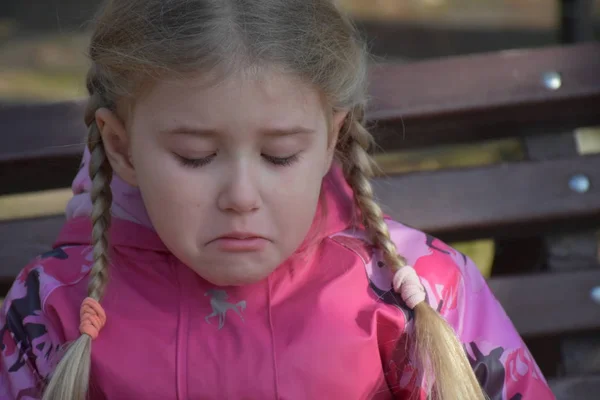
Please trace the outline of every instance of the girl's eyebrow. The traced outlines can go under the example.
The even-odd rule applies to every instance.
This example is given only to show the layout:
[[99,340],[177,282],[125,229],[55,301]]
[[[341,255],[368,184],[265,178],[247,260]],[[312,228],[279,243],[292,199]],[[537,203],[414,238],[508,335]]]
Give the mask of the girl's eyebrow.
[[[174,128],[165,129],[161,131],[161,134],[168,135],[186,135],[206,137],[211,137],[218,136],[223,133],[217,129],[194,127],[182,125]],[[267,128],[260,131],[264,136],[287,136],[299,134],[311,134],[316,132],[315,130],[307,127],[299,126],[293,126],[288,128]]]
[[203,128],[182,125],[172,128],[164,129],[160,131],[161,134],[166,135],[203,136],[211,137],[219,135],[219,130]]
[[301,126],[295,126],[288,128],[275,128],[265,129],[260,132],[266,136],[287,136],[299,134],[310,134],[315,133],[315,130],[313,129]]

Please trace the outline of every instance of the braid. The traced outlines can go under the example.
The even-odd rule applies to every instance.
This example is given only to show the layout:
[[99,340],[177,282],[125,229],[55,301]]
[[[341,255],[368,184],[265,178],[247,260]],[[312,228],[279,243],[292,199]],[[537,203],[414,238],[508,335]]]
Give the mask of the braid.
[[107,105],[106,92],[100,81],[97,68],[94,64],[87,74],[86,86],[90,96],[85,112],[84,119],[89,128],[87,144],[90,155],[89,175],[92,183],[91,193],[90,194],[93,207],[91,216],[92,228],[93,258],[94,262],[88,287],[88,296],[99,301],[102,297],[108,278],[108,256],[109,244],[108,235],[111,219],[110,209],[112,202],[112,194],[110,186],[113,172],[107,157],[99,128],[96,123],[95,114],[98,109]]
[[[482,391],[463,349],[452,327],[425,301],[414,306],[415,318],[415,339],[416,360],[420,365],[424,376],[433,379],[432,400],[482,400],[487,398]],[[362,123],[364,112],[362,106],[358,106],[349,116],[337,145],[338,155],[342,162],[346,178],[351,186],[366,230],[372,241],[382,252],[387,265],[394,273],[407,265],[406,259],[398,254],[395,244],[391,239],[388,227],[384,221],[381,208],[374,200],[370,180],[376,167],[375,162],[368,152],[374,140]]]
[[382,250],[384,258],[388,266],[394,270],[406,265],[405,259],[398,254],[396,247],[390,237],[388,226],[384,221],[381,208],[375,200],[370,180],[374,174],[376,166],[375,161],[368,153],[373,141],[372,137],[356,116],[361,116],[362,111],[355,112],[350,115],[351,125],[347,127],[347,132],[344,136],[345,141],[344,146],[348,158],[345,167],[345,175],[354,192],[356,202],[360,211],[362,219],[372,242]]
[[88,295],[96,300],[100,300],[103,294],[108,278],[107,268],[109,263],[108,258],[108,251],[109,247],[108,234],[111,219],[110,208],[112,201],[112,193],[110,187],[110,182],[112,178],[112,169],[108,160],[97,124],[93,122],[90,127],[88,139],[88,145],[91,156],[89,171],[92,182],[91,197],[93,206],[91,218],[93,227],[92,236],[94,264],[91,273],[91,278],[88,287]]
[[[85,115],[85,121],[89,128],[88,137],[88,146],[91,156],[89,172],[92,183],[91,198],[93,204],[91,217],[92,223],[93,263],[88,286],[88,296],[97,301],[102,298],[108,279],[108,253],[109,249],[108,232],[110,224],[110,210],[112,199],[110,184],[112,177],[112,169],[106,155],[99,128],[95,120],[95,111],[103,105],[102,92],[97,90],[97,82],[90,78],[91,72],[88,76],[88,88],[90,95]],[[91,362],[91,354],[92,336],[83,332],[80,337],[70,345],[54,371],[43,395],[43,400],[86,400],[88,392]]]

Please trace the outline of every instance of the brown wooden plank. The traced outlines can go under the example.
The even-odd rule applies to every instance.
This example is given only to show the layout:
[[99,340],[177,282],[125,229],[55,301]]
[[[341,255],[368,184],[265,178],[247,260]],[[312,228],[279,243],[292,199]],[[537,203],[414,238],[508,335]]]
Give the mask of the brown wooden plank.
[[[597,111],[600,103],[600,42],[587,44],[544,48],[525,51],[505,51],[486,54],[472,55],[397,65],[380,65],[372,68],[370,118],[378,122],[377,135],[378,142],[384,149],[403,148],[448,142],[502,137],[506,136],[566,130],[600,123],[600,115]],[[550,90],[544,86],[542,76],[549,71],[556,71],[562,74],[562,86],[557,90]]]
[[555,395],[557,400],[597,400],[600,392],[600,376],[596,375],[591,375],[589,376],[578,376],[566,377],[555,379],[551,379],[547,382]]
[[[570,272],[574,269],[588,268],[598,270],[598,238],[594,228],[588,231],[566,232],[552,232],[540,236],[544,243],[544,252],[545,264],[548,272]],[[559,339],[555,344],[555,349],[559,350],[560,356],[556,366],[560,365],[561,372],[568,376],[579,375],[583,373],[600,372],[600,344],[597,331],[589,335],[567,335]],[[525,137],[523,141],[529,160],[535,161],[550,160],[578,156],[578,148],[573,132],[565,132],[558,134],[539,135],[535,137]],[[578,312],[576,307],[572,312]]]
[[15,193],[20,193],[52,189],[69,187],[79,168],[81,159],[81,153],[61,156],[33,158],[29,160],[21,161],[13,161],[5,163],[0,163],[0,195]]
[[[600,182],[600,155],[547,162],[526,162],[469,169],[445,170],[433,172],[425,172],[379,178],[374,181],[376,194],[387,212],[400,221],[440,236],[448,240],[507,235],[511,237],[574,227],[600,224],[600,188],[596,182]],[[47,228],[34,226],[31,222],[25,222],[23,228],[19,229],[9,223],[1,224],[0,242],[3,248],[12,249],[26,258],[32,254],[18,248],[22,238],[29,238],[30,231],[43,236]],[[593,183],[588,193],[580,194],[570,191],[567,180],[575,173],[585,173]],[[2,259],[2,265],[15,265],[20,263]],[[51,232],[58,231],[53,226]]]
[[35,191],[69,186],[78,169],[84,145],[86,131],[83,121],[83,104],[79,102],[62,102],[61,103],[9,106],[0,106],[0,195],[9,193]]
[[561,359],[562,372],[567,375],[577,375],[600,374],[600,334],[596,331],[584,334],[570,335],[564,338],[560,345],[562,360]]
[[5,287],[12,282],[20,270],[32,259],[38,255],[50,250],[53,243],[64,222],[64,216],[57,216],[53,217],[8,221],[0,222],[0,244],[2,251],[0,251],[0,287]]
[[[491,138],[565,129],[585,125],[600,123],[600,115],[597,111],[600,100],[600,43],[592,43],[562,48],[551,48],[517,52],[513,51],[467,56],[397,65],[384,64],[372,67],[370,120],[377,123],[373,130],[381,146],[386,150],[449,142]],[[85,138],[85,128],[82,120],[83,104],[78,101],[56,104],[4,106],[0,108],[0,190],[20,184],[26,189],[45,175],[46,188],[56,187],[67,179],[60,174],[70,174],[76,166]],[[548,90],[541,83],[542,72],[557,70],[563,74],[563,86],[557,91]],[[53,173],[48,173],[48,160],[52,160]]]
[[[600,286],[600,270],[581,270],[570,274],[560,273],[495,277],[489,280],[489,285],[520,333],[528,337],[586,330],[600,328],[600,305],[591,301],[590,292],[593,287]],[[0,284],[5,286],[11,283],[18,272],[35,256],[49,250],[64,220],[63,216],[0,223],[0,240],[4,251],[0,253]]]
[[9,161],[24,160],[36,157],[45,157],[64,156],[70,154],[80,155],[85,141],[86,130],[83,120],[83,103],[78,101],[41,104],[25,104],[0,106],[0,139],[2,144],[0,148],[0,164]]
[[563,334],[591,330],[600,330],[600,305],[592,300],[590,293],[593,288],[600,287],[600,270],[581,270],[568,273],[552,273],[528,275],[519,275],[489,279],[490,287],[521,335],[529,337],[541,335]]
[[399,21],[391,18],[381,19],[367,19],[359,17],[354,21],[361,32],[368,42],[370,51],[377,57],[409,59],[426,59],[503,50],[506,49],[539,47],[556,44],[556,30],[535,27],[505,26],[500,29],[492,29],[488,27],[464,25],[442,25],[437,22],[421,21],[414,22],[409,20]]
[[[582,229],[586,226],[600,226],[600,154],[559,160],[535,162],[528,161],[474,168],[421,172],[378,178],[374,183],[375,192],[385,211],[397,220],[443,237],[447,240],[467,239],[476,237],[528,235],[555,230]],[[585,174],[592,184],[587,193],[576,193],[569,188],[569,181],[574,174]]]
[[562,376],[561,353],[560,342],[561,336],[555,335],[545,336],[525,337],[524,341],[531,354],[536,361],[543,375],[548,378],[553,377]]

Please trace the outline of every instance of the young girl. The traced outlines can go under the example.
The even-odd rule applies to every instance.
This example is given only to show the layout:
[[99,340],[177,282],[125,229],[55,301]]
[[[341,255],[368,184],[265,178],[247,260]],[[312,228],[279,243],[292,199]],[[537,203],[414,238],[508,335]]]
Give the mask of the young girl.
[[349,20],[340,14],[332,0],[109,0],[99,17],[90,45],[91,66],[87,81],[90,96],[85,118],[88,128],[88,145],[67,211],[68,219],[52,251],[37,258],[21,272],[4,303],[1,316],[0,399],[109,399],[374,399],[505,400],[554,398],[532,357],[471,260],[440,241],[383,216],[368,182],[374,165],[367,152],[373,139],[364,127],[367,64],[365,50]]

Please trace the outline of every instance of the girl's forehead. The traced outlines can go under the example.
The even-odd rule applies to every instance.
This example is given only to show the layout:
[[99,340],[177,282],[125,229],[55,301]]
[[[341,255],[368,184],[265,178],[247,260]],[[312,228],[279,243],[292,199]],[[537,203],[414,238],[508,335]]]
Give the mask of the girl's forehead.
[[260,73],[231,75],[217,81],[203,75],[191,76],[175,80],[162,80],[156,83],[148,93],[136,101],[136,114],[157,123],[170,123],[174,120],[189,120],[206,124],[218,124],[237,119],[245,119],[250,122],[259,120],[274,123],[299,123],[307,120],[324,117],[324,98],[318,90],[297,77],[273,70]]
[[216,99],[237,97],[251,92],[262,99],[279,100],[283,97],[313,96],[320,91],[299,77],[290,73],[286,73],[274,68],[251,69],[244,69],[224,76],[215,72],[190,75],[176,79],[164,79],[155,83],[150,93],[157,91],[161,94],[182,95],[201,97],[208,97]]

